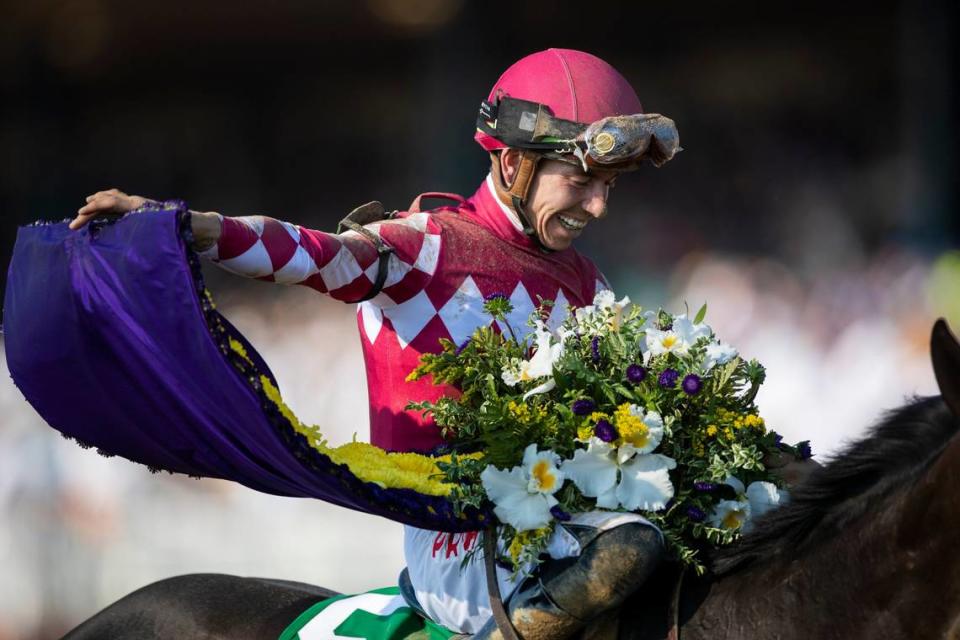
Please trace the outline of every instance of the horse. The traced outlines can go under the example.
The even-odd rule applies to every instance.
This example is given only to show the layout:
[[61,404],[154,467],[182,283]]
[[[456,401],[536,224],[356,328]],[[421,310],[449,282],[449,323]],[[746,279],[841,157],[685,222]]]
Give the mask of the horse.
[[[941,319],[932,331],[931,357],[941,396],[917,398],[884,416],[869,433],[792,489],[790,503],[766,514],[737,543],[715,551],[709,559],[710,569],[703,577],[688,576],[681,581],[675,620],[667,619],[671,601],[667,566],[633,594],[618,610],[607,615],[604,634],[624,640],[715,640],[900,639],[937,638],[960,640],[960,417],[960,345]],[[214,574],[196,574],[171,578],[151,584],[117,601],[64,636],[63,640],[135,638],[139,640],[205,639],[260,640],[275,638],[303,611],[318,600],[335,595],[332,591],[302,583]]]

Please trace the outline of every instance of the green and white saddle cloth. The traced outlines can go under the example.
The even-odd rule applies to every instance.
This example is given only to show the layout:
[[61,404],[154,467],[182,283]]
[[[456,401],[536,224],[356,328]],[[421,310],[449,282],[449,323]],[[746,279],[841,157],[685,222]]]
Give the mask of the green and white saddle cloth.
[[278,640],[336,640],[341,638],[375,640],[447,640],[456,634],[449,630],[425,619],[407,605],[400,593],[399,587],[388,587],[357,595],[342,595],[316,603],[294,620],[280,636]]

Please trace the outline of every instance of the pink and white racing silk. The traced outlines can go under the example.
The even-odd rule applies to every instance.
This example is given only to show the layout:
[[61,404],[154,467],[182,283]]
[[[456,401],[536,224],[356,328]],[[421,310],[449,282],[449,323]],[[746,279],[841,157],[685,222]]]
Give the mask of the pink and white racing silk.
[[[490,176],[474,195],[467,200],[454,196],[458,204],[425,212],[419,211],[419,197],[411,208],[394,219],[366,226],[393,249],[386,281],[379,295],[359,305],[358,318],[368,380],[371,443],[391,451],[428,451],[442,442],[437,426],[417,412],[404,409],[410,401],[434,400],[455,390],[434,385],[427,379],[411,382],[405,380],[424,352],[439,352],[441,337],[462,345],[476,329],[494,322],[483,310],[484,298],[498,292],[509,297],[515,309],[508,321],[514,329],[526,330],[526,320],[540,298],[556,301],[547,323],[554,328],[566,317],[568,305],[582,306],[591,302],[596,291],[607,286],[593,263],[572,248],[546,254],[525,234],[515,213],[496,198]],[[200,254],[227,270],[243,276],[282,283],[306,285],[344,301],[358,300],[370,291],[377,276],[378,260],[373,242],[352,230],[341,234],[324,233],[262,216],[222,218],[222,233],[217,245]]]

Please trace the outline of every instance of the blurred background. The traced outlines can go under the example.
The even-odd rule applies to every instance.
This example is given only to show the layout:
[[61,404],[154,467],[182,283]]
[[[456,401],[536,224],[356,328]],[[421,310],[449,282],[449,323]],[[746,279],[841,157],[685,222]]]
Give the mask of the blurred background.
[[[709,302],[708,320],[723,339],[768,366],[768,380],[758,400],[768,423],[791,439],[809,438],[822,461],[911,394],[937,393],[926,354],[932,320],[944,315],[960,328],[960,216],[957,211],[957,21],[945,0],[927,2],[683,3],[412,0],[317,1],[285,0],[257,3],[85,0],[0,1],[0,257],[8,264],[18,224],[70,217],[90,192],[113,187],[157,199],[184,198],[193,208],[237,215],[260,213],[327,231],[352,207],[375,198],[400,209],[425,190],[471,194],[487,173],[487,156],[471,141],[477,107],[503,69],[524,54],[552,46],[585,49],[610,61],[636,86],[646,109],[676,119],[685,151],[661,171],[648,168],[619,181],[611,200],[611,216],[580,241],[620,292],[643,304],[677,310]],[[261,495],[228,483],[149,474],[143,467],[80,449],[46,428],[5,375],[0,394],[0,640],[54,638],[114,600],[151,581],[182,573],[210,571],[301,580],[348,592],[391,584],[402,565],[399,525],[314,502]],[[301,419],[323,426],[334,443],[368,435],[355,311],[305,289],[245,281],[208,268],[209,284],[221,309],[262,352]]]

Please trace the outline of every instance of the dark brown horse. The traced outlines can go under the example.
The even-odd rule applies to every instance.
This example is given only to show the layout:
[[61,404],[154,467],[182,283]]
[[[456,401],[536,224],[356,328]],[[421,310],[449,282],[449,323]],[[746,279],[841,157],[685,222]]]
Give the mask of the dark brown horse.
[[[792,502],[760,519],[751,535],[712,558],[713,571],[701,579],[685,579],[679,611],[681,640],[934,639],[960,639],[960,436],[960,346],[941,320],[934,328],[931,345],[933,365],[942,396],[916,400],[887,415],[868,437],[855,444],[792,490]],[[68,634],[66,640],[136,638],[142,640],[229,638],[233,640],[275,639],[286,625],[316,600],[332,594],[320,588],[295,583],[217,575],[179,576],[150,585],[115,603]],[[663,639],[668,633],[664,582],[652,580],[619,611],[619,638],[638,640]]]

